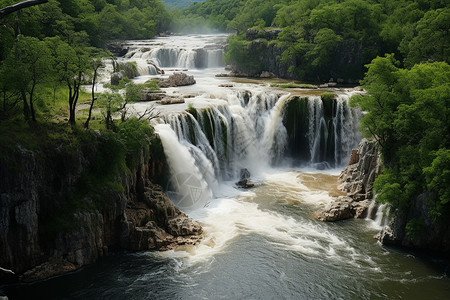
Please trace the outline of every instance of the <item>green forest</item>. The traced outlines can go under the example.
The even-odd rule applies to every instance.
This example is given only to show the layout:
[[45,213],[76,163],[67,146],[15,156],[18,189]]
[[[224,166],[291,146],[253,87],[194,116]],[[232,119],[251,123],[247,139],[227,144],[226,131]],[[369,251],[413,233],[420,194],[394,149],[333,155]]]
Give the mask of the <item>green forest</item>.
[[[368,94],[351,100],[354,105],[358,105],[366,112],[361,123],[361,130],[369,137],[375,138],[382,148],[385,170],[376,182],[379,200],[406,209],[417,195],[426,191],[434,191],[433,214],[437,222],[450,217],[450,29],[450,8],[447,0],[392,1],[379,0],[208,0],[202,3],[196,3],[183,10],[168,11],[160,0],[49,0],[49,1],[0,18],[0,128],[1,147],[30,139],[27,133],[36,131],[48,135],[48,124],[69,123],[74,128],[82,123],[89,127],[90,113],[77,118],[76,111],[77,103],[93,104],[97,97],[79,89],[82,84],[95,84],[97,71],[105,57],[111,57],[111,53],[103,49],[106,42],[113,40],[151,38],[164,31],[185,32],[192,31],[231,32],[225,57],[226,62],[249,74],[256,74],[266,71],[269,52],[279,69],[267,70],[275,73],[283,68],[290,78],[306,82],[326,82],[330,80],[356,83],[360,82]],[[116,111],[128,100],[107,95],[97,99],[105,111],[106,121],[94,116],[91,125],[95,128],[115,128],[107,122],[112,110]],[[0,9],[18,2],[13,0],[1,0]],[[67,129],[63,134],[72,134],[77,130]],[[135,87],[130,85],[130,102]],[[11,134],[11,128],[17,127],[16,133]],[[248,37],[249,28],[255,35]],[[30,145],[42,139],[30,140]],[[410,227],[421,225],[419,220]],[[277,33],[269,36],[271,30]]]

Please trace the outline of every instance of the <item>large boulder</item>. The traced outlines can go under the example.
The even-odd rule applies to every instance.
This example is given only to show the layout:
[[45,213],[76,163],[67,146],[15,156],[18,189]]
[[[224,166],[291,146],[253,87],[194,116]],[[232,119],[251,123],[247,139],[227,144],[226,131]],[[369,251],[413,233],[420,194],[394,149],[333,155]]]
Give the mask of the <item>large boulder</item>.
[[365,218],[367,215],[367,211],[371,201],[368,200],[356,202],[351,197],[342,196],[337,199],[328,205],[324,210],[312,214],[317,219],[321,221],[325,221],[332,222],[352,218]]
[[158,84],[159,88],[164,88],[182,86],[186,86],[195,84],[196,82],[193,76],[192,75],[188,75],[185,73],[180,72],[176,72],[168,77],[167,79],[159,79]]

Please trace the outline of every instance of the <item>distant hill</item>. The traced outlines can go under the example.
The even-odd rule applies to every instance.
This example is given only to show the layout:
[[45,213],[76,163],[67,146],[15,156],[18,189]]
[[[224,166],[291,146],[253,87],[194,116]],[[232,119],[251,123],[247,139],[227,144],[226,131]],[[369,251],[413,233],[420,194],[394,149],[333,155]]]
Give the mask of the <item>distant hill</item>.
[[189,7],[192,4],[198,2],[204,2],[207,0],[162,0],[163,3],[167,5],[169,9],[172,8],[179,8],[181,9]]

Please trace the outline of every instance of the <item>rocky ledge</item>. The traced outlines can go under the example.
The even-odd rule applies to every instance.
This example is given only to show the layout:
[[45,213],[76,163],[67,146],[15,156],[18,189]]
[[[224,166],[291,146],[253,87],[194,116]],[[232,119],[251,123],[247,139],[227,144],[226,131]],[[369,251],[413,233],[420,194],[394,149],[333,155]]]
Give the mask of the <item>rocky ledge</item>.
[[363,138],[357,150],[353,148],[349,164],[341,173],[338,180],[339,184],[338,189],[348,194],[337,198],[331,203],[323,210],[315,213],[312,215],[319,220],[324,221],[336,221],[351,218],[365,218],[367,215],[367,211],[373,197],[372,190],[374,180],[381,170],[381,165],[380,154],[375,141],[369,141]]

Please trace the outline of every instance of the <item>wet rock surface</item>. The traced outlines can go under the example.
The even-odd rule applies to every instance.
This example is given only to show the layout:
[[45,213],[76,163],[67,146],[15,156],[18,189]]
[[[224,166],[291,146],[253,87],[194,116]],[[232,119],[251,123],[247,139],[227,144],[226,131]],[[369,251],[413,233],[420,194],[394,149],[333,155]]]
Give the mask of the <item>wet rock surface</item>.
[[[426,251],[443,257],[450,258],[450,220],[440,220],[436,222],[430,211],[436,198],[435,194],[431,192],[426,192],[415,198],[408,210],[404,211],[397,210],[389,222],[380,232],[376,237],[382,244],[398,246],[411,249]],[[408,233],[408,224],[415,229]]]

